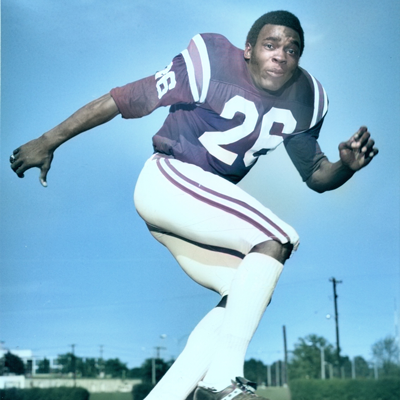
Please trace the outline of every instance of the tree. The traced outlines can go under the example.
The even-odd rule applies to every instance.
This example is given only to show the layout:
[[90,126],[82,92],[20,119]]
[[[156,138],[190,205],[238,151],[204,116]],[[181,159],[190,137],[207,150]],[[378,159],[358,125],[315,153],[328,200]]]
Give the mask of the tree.
[[117,358],[113,359],[109,359],[105,361],[104,366],[104,370],[105,374],[110,376],[114,378],[125,378],[127,373],[128,369],[125,363],[123,363]]
[[153,379],[153,370],[155,373],[155,382],[157,383],[164,375],[171,366],[175,360],[173,360],[166,362],[162,359],[158,358],[151,358],[145,360],[140,368],[134,368],[130,370],[128,374],[132,378],[138,378],[142,379],[142,384],[134,385],[132,391],[133,399],[138,400],[144,399],[150,392],[154,388]]
[[132,379],[142,379],[143,373],[142,368],[138,367],[134,367],[128,371],[128,377]]
[[91,358],[83,358],[75,356],[73,353],[68,353],[57,356],[57,362],[61,367],[61,373],[66,374],[75,373],[79,377],[95,377],[99,375],[100,371],[104,371],[105,374],[114,378],[122,378],[126,377],[128,369],[125,363],[122,363],[118,358],[106,360]]
[[152,383],[153,375],[153,363],[154,361],[155,373],[155,381],[157,382],[161,379],[171,366],[175,360],[168,361],[170,362],[166,362],[162,359],[158,358],[153,359],[151,358],[145,360],[141,367],[142,371],[142,379],[144,383]]
[[262,384],[266,381],[267,373],[267,366],[262,363],[262,361],[256,360],[252,358],[244,363],[244,374],[246,378],[253,382],[257,383],[257,385],[261,385]]
[[92,377],[90,378],[97,377],[99,374],[99,367],[97,362],[95,358],[84,358],[86,359],[82,359],[77,368],[78,371],[82,377]]
[[355,365],[355,368],[356,378],[368,378],[372,377],[372,371],[368,363],[364,358],[360,356],[356,356],[353,361]]
[[47,358],[43,358],[45,359],[39,361],[38,366],[37,373],[42,374],[46,374],[50,373],[50,362]]
[[356,378],[372,378],[372,371],[367,362],[362,356],[356,356],[352,362],[348,356],[341,356],[340,359],[341,370],[340,375],[341,376],[343,370],[344,378],[348,378],[352,377],[353,371],[353,362],[354,366]]
[[23,362],[21,358],[9,352],[7,352],[4,357],[4,360],[5,372],[11,373],[17,375],[24,375],[25,371],[25,367]]
[[397,376],[400,374],[399,353],[399,347],[394,337],[389,335],[385,338],[378,341],[372,345],[372,352],[374,360],[377,365],[379,369],[379,375],[386,377]]
[[335,351],[333,345],[331,344],[324,338],[314,334],[310,334],[304,338],[299,338],[292,353],[292,358],[288,366],[289,379],[303,378],[308,379],[316,379],[321,378],[321,349],[323,349],[325,362],[333,364],[335,361]]
[[57,358],[57,364],[61,366],[61,373],[67,374],[76,372],[77,362],[78,357],[76,357],[73,353],[69,352],[69,353],[59,355]]

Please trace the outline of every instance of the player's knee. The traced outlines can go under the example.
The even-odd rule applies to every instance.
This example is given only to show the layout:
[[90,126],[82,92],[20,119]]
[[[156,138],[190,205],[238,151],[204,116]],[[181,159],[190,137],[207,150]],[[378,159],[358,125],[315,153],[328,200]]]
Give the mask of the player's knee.
[[226,308],[227,301],[228,297],[228,295],[226,295],[222,297],[220,301],[217,305],[216,307]]
[[283,264],[290,256],[294,246],[290,243],[283,244],[274,240],[270,240],[260,243],[252,248],[250,252],[255,252],[267,255],[274,258]]

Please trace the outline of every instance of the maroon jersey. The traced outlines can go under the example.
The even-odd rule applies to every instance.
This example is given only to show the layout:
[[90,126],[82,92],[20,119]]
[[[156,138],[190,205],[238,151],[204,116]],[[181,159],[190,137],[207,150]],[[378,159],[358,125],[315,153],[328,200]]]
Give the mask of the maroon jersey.
[[135,118],[144,116],[161,106],[171,106],[169,114],[162,127],[153,138],[154,151],[169,155],[184,162],[191,163],[236,183],[244,177],[260,156],[275,148],[283,142],[293,162],[304,180],[308,179],[324,156],[316,142],[328,105],[327,96],[320,83],[303,69],[299,67],[291,79],[278,91],[272,92],[259,89],[253,84],[242,50],[232,45],[225,37],[215,34],[203,34],[193,37],[187,49],[174,58],[169,66],[155,75],[112,90],[111,94],[124,118]]

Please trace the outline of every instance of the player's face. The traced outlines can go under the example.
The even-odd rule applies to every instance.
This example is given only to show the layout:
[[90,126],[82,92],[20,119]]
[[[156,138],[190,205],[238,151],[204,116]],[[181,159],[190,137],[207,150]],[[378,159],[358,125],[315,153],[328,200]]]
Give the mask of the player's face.
[[298,66],[300,55],[300,38],[297,32],[290,28],[284,26],[267,24],[262,29],[259,34],[257,41],[254,47],[247,43],[244,54],[245,59],[249,60],[248,65],[249,71],[252,77],[254,84],[261,89],[273,91],[279,90],[293,75]]

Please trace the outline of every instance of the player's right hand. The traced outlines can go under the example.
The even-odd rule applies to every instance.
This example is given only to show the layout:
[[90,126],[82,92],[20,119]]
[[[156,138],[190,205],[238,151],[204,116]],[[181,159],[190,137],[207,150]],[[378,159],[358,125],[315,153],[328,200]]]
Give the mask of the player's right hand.
[[36,167],[40,169],[40,174],[39,179],[42,186],[47,187],[47,174],[50,168],[53,157],[53,150],[49,150],[46,139],[42,136],[21,146],[13,151],[13,153],[10,157],[11,168],[16,173],[18,177],[23,178],[24,176],[24,172],[31,168]]

